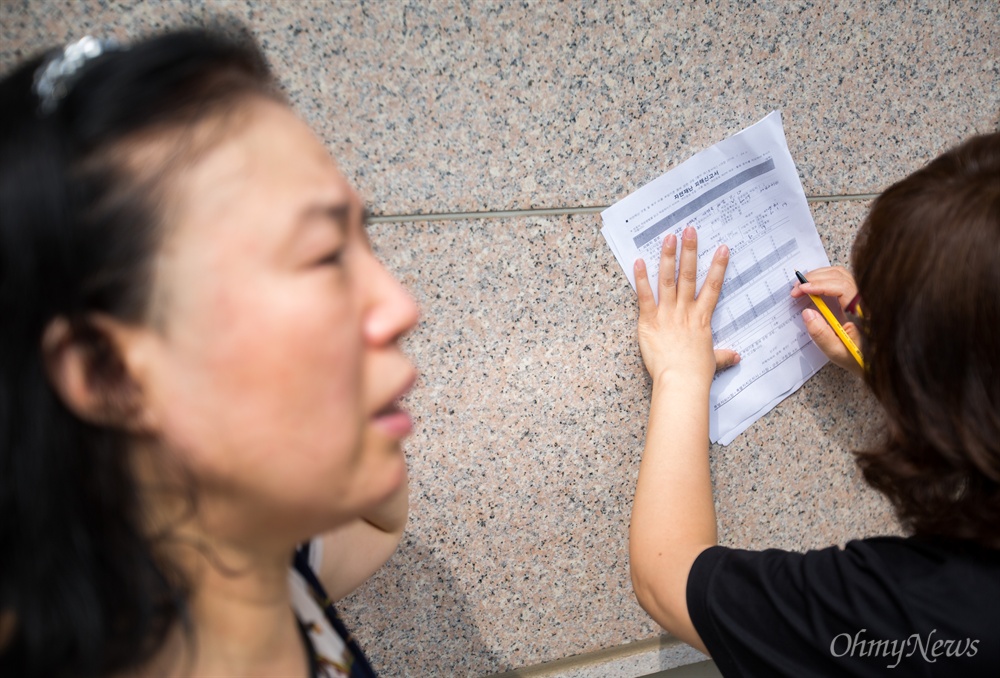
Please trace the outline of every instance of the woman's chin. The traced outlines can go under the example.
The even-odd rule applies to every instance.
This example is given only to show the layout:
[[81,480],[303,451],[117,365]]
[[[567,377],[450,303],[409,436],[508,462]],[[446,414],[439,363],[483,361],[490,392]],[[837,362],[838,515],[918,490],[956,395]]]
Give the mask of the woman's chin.
[[390,498],[405,485],[407,477],[407,466],[405,456],[402,449],[402,445],[397,441],[386,441],[383,448],[377,452],[380,459],[380,467],[375,477],[367,486],[377,491],[369,506],[373,508]]

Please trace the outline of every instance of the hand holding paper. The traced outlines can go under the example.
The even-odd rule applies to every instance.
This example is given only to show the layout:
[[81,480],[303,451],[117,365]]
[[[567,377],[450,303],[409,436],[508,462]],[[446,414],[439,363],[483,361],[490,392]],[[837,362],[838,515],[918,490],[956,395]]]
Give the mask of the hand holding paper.
[[[676,280],[673,274],[677,257],[678,239],[672,234],[664,239],[659,265],[660,274],[654,283],[648,279],[644,261],[640,259],[634,264],[639,308],[638,333],[640,349],[647,369],[654,381],[669,376],[701,378],[708,384],[715,370],[731,366],[739,362],[739,356],[734,350],[722,349],[712,350],[711,319],[722,285],[729,256],[729,249],[723,244],[717,248],[701,292],[695,298],[695,284],[697,269],[697,233],[690,227],[683,231],[679,270]],[[653,295],[652,284],[657,284],[659,302]]]

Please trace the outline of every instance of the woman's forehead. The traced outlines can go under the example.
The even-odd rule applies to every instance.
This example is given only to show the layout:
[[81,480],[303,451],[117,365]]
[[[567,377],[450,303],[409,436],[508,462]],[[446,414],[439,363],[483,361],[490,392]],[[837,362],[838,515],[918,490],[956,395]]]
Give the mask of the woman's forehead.
[[241,112],[240,125],[180,176],[174,194],[178,202],[174,222],[181,238],[209,230],[219,237],[248,234],[264,240],[279,239],[295,227],[300,215],[318,206],[358,202],[357,196],[319,139],[288,107],[271,101],[261,99],[248,104],[251,108]]

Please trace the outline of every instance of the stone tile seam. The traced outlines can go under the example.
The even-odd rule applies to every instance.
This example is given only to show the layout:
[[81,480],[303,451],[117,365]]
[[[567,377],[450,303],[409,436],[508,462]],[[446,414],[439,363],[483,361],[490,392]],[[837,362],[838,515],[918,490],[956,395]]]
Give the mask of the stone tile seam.
[[658,653],[677,647],[685,646],[683,642],[672,636],[663,635],[656,637],[568,657],[519,668],[487,676],[487,678],[555,678],[570,671],[591,668],[647,653]]
[[[521,218],[590,214],[601,213],[608,205],[592,206],[517,209],[511,210],[494,210],[413,214],[399,214],[373,215],[369,217],[369,223],[375,224],[422,222],[455,221]],[[878,193],[819,195],[807,196],[807,203],[829,202],[864,202],[872,200],[877,197]]]

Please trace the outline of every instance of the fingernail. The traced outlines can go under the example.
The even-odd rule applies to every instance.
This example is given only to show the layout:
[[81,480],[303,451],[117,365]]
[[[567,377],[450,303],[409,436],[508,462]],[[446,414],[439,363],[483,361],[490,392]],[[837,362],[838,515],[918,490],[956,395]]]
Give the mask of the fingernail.
[[634,270],[638,272],[645,272],[646,266],[644,260],[640,258],[635,261],[634,266]]
[[817,317],[817,313],[812,309],[806,309],[802,311],[802,316],[805,322],[812,322]]
[[683,239],[688,240],[694,239],[696,236],[696,232],[693,226],[687,226],[683,231]]
[[676,246],[676,236],[673,234],[669,234],[666,238],[666,243],[667,247],[671,248]]
[[738,354],[736,354],[734,359],[733,361],[733,365],[739,364],[741,360],[741,356]]
[[729,249],[727,245],[723,244],[718,247],[715,256],[716,259],[723,259],[729,257]]

